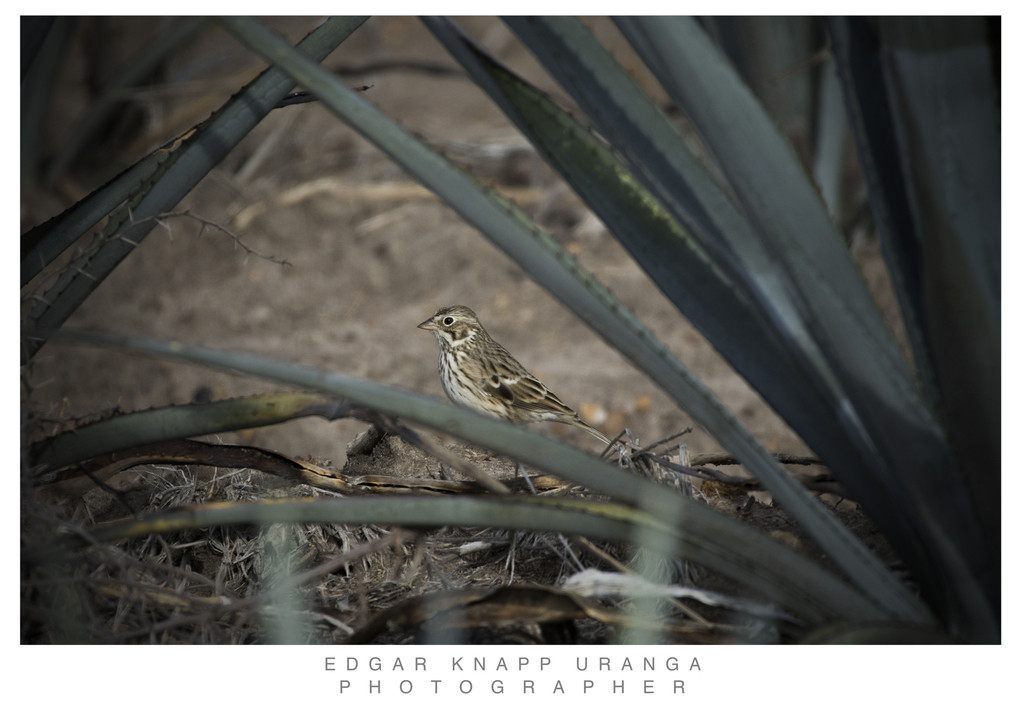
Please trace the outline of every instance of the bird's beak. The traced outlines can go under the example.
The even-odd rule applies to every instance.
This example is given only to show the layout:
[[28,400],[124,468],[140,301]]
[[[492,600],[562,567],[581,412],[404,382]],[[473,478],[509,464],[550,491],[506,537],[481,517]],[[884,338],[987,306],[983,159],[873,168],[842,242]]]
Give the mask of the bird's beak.
[[426,330],[431,331],[437,330],[437,325],[433,322],[432,318],[430,318],[418,325],[417,328]]

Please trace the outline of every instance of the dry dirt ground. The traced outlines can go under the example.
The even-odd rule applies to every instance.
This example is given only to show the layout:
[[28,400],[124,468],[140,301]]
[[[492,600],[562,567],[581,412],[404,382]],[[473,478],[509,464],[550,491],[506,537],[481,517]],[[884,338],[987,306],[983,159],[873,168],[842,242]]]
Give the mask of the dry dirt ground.
[[[611,436],[626,428],[643,444],[692,426],[695,431],[682,439],[694,454],[719,450],[718,444],[656,387],[443,203],[419,189],[399,168],[321,106],[313,103],[275,111],[177,207],[228,227],[256,252],[289,261],[286,267],[244,252],[228,237],[183,218],[169,219],[109,276],[65,326],[158,337],[266,356],[441,396],[434,336],[415,327],[441,306],[459,303],[475,309],[490,333],[587,420]],[[528,148],[511,125],[469,80],[408,70],[380,71],[346,78],[351,85],[373,84],[364,96],[413,132],[514,196],[518,202],[638,315],[771,451],[801,454],[808,449],[669,303],[603,227]],[[274,384],[108,350],[46,345],[25,372],[24,403],[36,413],[64,420],[116,407],[128,410],[184,403],[209,393],[215,399],[278,389]],[[139,90],[130,101],[139,128],[109,143],[105,153],[89,157],[101,181],[208,114],[263,68],[230,37],[216,28],[180,54],[168,68],[168,81],[182,82],[179,91]],[[327,66],[362,65],[376,60],[453,62],[416,18],[372,19],[325,62]],[[289,456],[320,458],[344,467],[346,445],[367,425],[350,419],[331,423],[313,417],[278,426],[220,435],[217,441],[268,448]],[[490,50],[533,83],[557,97],[561,92],[499,21],[467,18],[460,22]],[[22,231],[59,212],[96,186],[81,171],[62,177],[54,189],[25,189],[22,200]],[[46,138],[57,145],[84,107],[84,47],[77,43],[58,89]],[[160,28],[160,19],[120,20],[113,52],[123,60]],[[650,91],[659,91],[610,24],[594,20],[594,27]],[[885,277],[876,246],[869,243],[856,252],[871,287],[885,296]],[[319,22],[309,18],[272,21],[276,29],[295,42]],[[534,427],[591,449],[591,437],[561,424]],[[892,318],[891,300],[882,303]]]

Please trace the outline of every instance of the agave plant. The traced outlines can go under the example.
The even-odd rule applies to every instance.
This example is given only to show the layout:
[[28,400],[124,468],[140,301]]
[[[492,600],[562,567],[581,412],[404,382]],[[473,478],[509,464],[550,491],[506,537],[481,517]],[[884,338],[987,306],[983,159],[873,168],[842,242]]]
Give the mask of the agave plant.
[[[57,328],[155,224],[144,219],[169,210],[297,83],[436,193],[711,432],[806,529],[845,576],[839,578],[760,534],[562,444],[381,385],[232,354],[155,341],[89,337],[301,385],[479,443],[608,495],[627,509],[571,508],[534,499],[503,500],[521,506],[514,522],[479,499],[431,505],[424,501],[276,509],[264,521],[493,523],[633,540],[704,564],[752,585],[815,627],[830,623],[890,623],[889,640],[923,627],[955,640],[1000,641],[999,426],[999,113],[989,41],[992,24],[980,19],[830,19],[825,23],[835,69],[821,89],[820,144],[811,165],[821,189],[741,75],[742,57],[726,54],[731,23],[674,18],[615,18],[615,23],[698,134],[726,181],[722,184],[695,156],[675,124],[581,22],[572,18],[510,18],[505,22],[580,107],[586,124],[505,67],[449,19],[427,18],[427,27],[600,219],[672,302],[829,467],[899,552],[921,592],[917,596],[783,469],[661,342],[529,217],[400,127],[316,63],[363,21],[332,18],[294,49],[254,19],[225,17],[220,24],[273,66],[194,133],[141,161],[68,211],[22,236],[22,285],[125,199],[87,251],[26,316],[24,356],[31,357],[46,340],[84,338]],[[877,310],[829,213],[836,169],[826,127],[841,119],[840,100],[855,137],[859,161],[911,346],[912,361],[905,359]],[[61,464],[178,433],[160,429],[143,438],[122,431],[86,450],[60,450]],[[55,456],[55,442],[36,451],[35,462]],[[226,522],[252,521],[252,514],[221,518]]]

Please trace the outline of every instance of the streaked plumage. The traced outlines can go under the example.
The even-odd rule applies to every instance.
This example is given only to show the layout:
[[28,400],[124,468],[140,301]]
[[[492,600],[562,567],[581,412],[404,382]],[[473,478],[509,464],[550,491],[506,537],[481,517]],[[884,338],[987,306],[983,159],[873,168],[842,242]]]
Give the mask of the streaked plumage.
[[466,306],[450,306],[442,309],[417,327],[433,332],[438,340],[440,351],[438,364],[442,384],[446,394],[457,405],[505,419],[516,424],[545,421],[556,421],[581,428],[608,444],[611,440],[581,420],[575,411],[568,407],[542,383],[533,376],[503,347],[490,337],[473,311]]

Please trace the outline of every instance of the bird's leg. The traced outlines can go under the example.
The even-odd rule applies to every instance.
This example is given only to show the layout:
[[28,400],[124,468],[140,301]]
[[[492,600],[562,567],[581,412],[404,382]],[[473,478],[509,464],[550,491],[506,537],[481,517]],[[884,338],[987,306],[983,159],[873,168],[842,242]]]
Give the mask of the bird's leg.
[[518,535],[518,531],[514,529],[509,530],[511,536],[510,549],[506,559],[506,569],[509,570],[509,578],[508,585],[512,584],[514,575],[515,559],[515,553]]
[[[516,548],[518,535],[518,531],[510,528],[511,538],[510,549],[509,554],[506,560],[506,568],[510,570],[509,581],[510,586],[513,580],[515,559],[514,556]],[[537,492],[524,466],[521,462],[517,462],[519,471],[522,475],[526,483],[530,490],[531,494],[537,495]]]
[[522,462],[518,462],[518,467],[519,471],[523,477],[532,495],[536,495],[538,494]]

